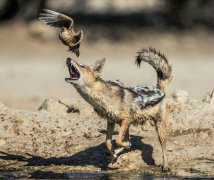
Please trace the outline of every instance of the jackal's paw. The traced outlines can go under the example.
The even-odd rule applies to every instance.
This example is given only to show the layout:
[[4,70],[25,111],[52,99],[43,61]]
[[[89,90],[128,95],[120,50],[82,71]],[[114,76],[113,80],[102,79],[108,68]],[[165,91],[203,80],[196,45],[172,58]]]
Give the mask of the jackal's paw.
[[113,156],[116,158],[120,156],[119,155],[123,152],[125,148],[124,147],[120,147],[120,148],[115,149]]
[[122,142],[118,141],[116,142],[118,146],[122,147],[127,150],[130,150],[131,148],[131,143],[128,141]]
[[114,152],[108,154],[107,158],[109,162],[114,163],[118,160],[117,159],[124,149],[125,148],[121,147],[116,149],[115,148]]

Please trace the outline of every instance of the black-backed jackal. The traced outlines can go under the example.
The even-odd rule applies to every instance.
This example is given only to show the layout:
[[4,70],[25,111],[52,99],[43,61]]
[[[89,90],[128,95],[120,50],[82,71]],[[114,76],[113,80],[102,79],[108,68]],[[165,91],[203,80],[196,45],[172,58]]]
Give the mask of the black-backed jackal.
[[65,80],[72,84],[82,97],[91,105],[98,114],[107,120],[107,128],[106,143],[107,149],[115,156],[119,153],[112,147],[112,136],[116,122],[120,126],[119,133],[116,139],[116,144],[122,148],[130,148],[129,137],[129,128],[131,124],[142,124],[146,121],[152,121],[155,126],[162,149],[163,167],[164,170],[168,167],[166,153],[166,140],[169,128],[168,126],[169,116],[169,109],[168,109],[165,97],[166,90],[172,78],[172,73],[171,68],[165,56],[155,50],[155,49],[150,48],[148,49],[144,49],[137,54],[136,63],[139,67],[142,60],[150,64],[157,72],[157,87],[152,89],[145,87],[136,87],[130,88],[125,86],[119,82],[105,81],[100,77],[100,73],[104,65],[105,61],[104,59],[96,63],[94,67],[90,67],[85,65],[80,64],[76,61],[69,58],[67,60],[67,65],[71,76]]

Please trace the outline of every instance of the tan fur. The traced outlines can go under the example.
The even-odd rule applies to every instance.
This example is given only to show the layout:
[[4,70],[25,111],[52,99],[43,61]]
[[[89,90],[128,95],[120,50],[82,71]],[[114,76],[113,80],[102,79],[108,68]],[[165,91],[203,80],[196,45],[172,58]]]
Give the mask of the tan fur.
[[[155,125],[158,136],[161,146],[163,154],[163,168],[167,168],[166,147],[166,140],[168,132],[169,112],[167,105],[166,100],[164,99],[155,105],[146,107],[142,109],[135,103],[136,93],[127,88],[123,88],[122,86],[104,80],[99,76],[100,70],[100,67],[98,72],[96,68],[92,68],[88,66],[81,66],[77,61],[72,61],[72,64],[77,68],[80,73],[80,78],[78,82],[74,81],[71,82],[79,93],[89,104],[93,106],[95,110],[99,115],[107,120],[107,128],[106,145],[109,151],[114,155],[114,150],[111,142],[114,129],[116,123],[120,125],[119,135],[116,140],[117,145],[126,148],[130,149],[129,136],[129,128],[131,124],[142,124],[146,121],[150,121]],[[153,50],[150,49],[141,51],[137,59],[139,65],[141,61],[145,61],[145,58],[146,57],[147,62],[153,66],[156,70],[158,75],[158,82],[157,86],[162,90],[165,91],[168,85],[171,80],[171,67],[161,54]],[[143,52],[147,53],[144,58]],[[96,63],[96,65],[100,63]]]

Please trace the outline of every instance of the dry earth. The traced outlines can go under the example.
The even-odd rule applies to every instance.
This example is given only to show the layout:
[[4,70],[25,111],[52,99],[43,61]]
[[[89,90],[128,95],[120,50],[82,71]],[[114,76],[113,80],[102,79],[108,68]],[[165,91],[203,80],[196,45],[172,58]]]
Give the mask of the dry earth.
[[[0,134],[0,163],[1,171],[6,172],[13,171],[17,177],[35,177],[40,174],[46,175],[51,172],[60,175],[71,172],[110,172],[139,171],[159,175],[163,175],[160,170],[161,156],[161,151],[154,128],[148,124],[144,127],[132,127],[131,132],[131,140],[132,146],[131,151],[122,153],[114,164],[110,164],[104,142],[105,140],[105,130],[106,122],[95,114],[95,113],[88,104],[72,102],[76,105],[69,105],[67,100],[48,99],[39,107],[39,111],[32,112],[28,111],[11,109],[2,104],[0,107],[0,121],[1,125]],[[214,153],[213,149],[214,145],[213,141],[214,135],[214,97],[208,96],[202,100],[190,100],[185,91],[179,91],[172,97],[168,99],[172,110],[171,130],[167,147],[167,155],[171,171],[167,173],[176,176],[188,176],[193,177],[210,176],[214,176]]]

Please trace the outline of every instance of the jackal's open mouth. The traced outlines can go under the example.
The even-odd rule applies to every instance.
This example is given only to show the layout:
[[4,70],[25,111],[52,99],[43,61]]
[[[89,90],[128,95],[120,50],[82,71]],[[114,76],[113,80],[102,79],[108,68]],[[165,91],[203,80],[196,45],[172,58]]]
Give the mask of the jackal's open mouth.
[[66,62],[69,72],[70,76],[70,78],[66,78],[64,79],[68,82],[72,81],[77,80],[80,78],[80,74],[78,70],[72,62],[70,58],[68,58]]

